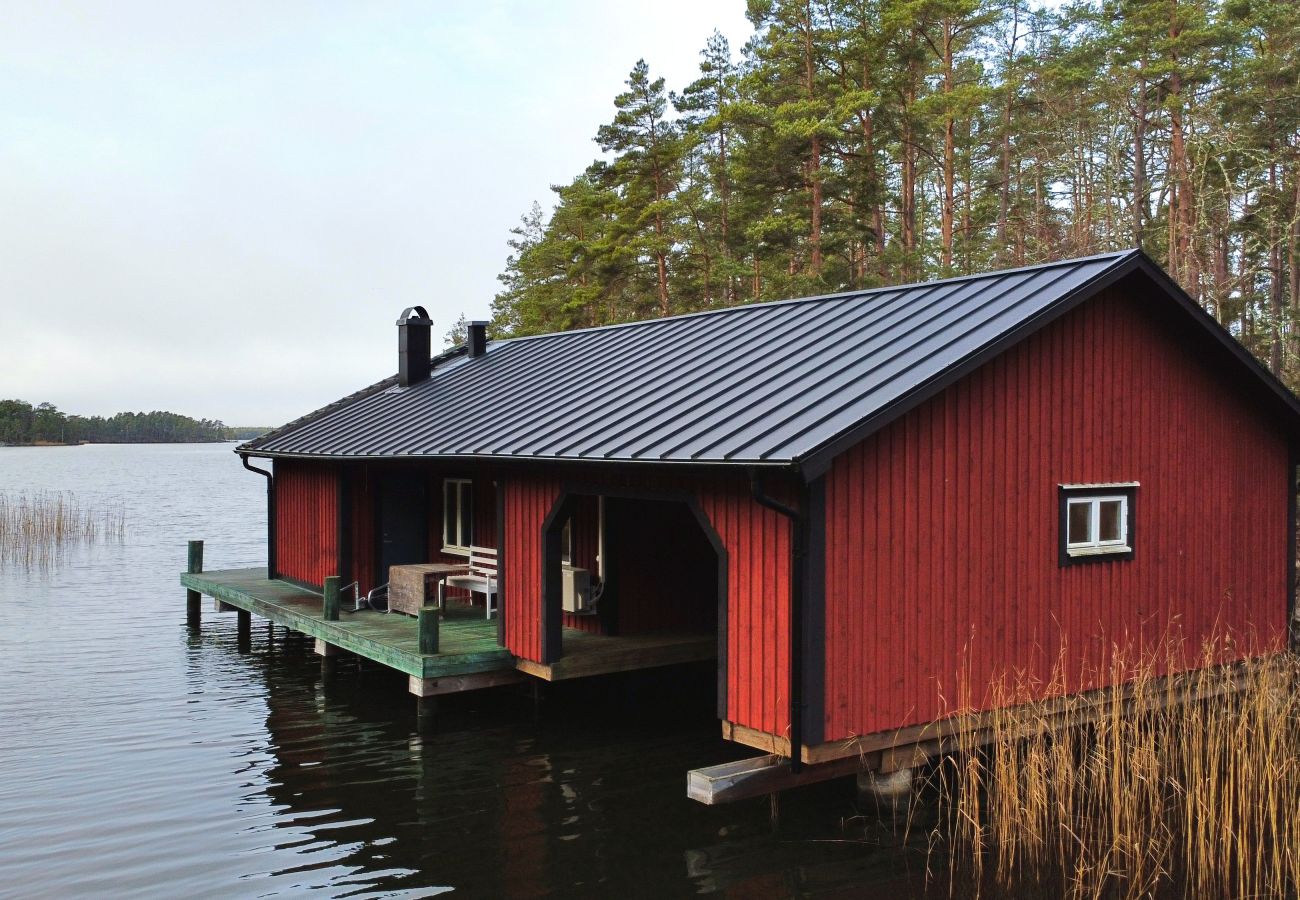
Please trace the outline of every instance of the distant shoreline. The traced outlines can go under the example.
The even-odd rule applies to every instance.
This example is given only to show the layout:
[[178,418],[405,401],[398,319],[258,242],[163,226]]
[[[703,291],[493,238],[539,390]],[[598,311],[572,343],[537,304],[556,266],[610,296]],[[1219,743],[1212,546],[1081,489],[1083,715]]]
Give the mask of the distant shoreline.
[[63,442],[0,443],[0,449],[15,448],[62,448],[92,445],[117,445],[121,446],[138,445],[206,444],[243,443],[243,439],[224,438],[211,440],[139,441],[93,441]]

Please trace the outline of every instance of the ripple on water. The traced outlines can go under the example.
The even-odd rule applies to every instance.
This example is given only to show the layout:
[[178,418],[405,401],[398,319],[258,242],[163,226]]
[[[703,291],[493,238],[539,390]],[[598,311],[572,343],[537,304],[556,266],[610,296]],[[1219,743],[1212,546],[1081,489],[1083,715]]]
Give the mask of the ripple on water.
[[205,611],[201,634],[189,634],[176,575],[185,565],[185,540],[203,537],[209,568],[264,564],[265,481],[242,470],[229,445],[105,446],[0,450],[0,490],[72,490],[83,503],[124,503],[128,530],[123,542],[72,549],[43,569],[0,568],[0,892],[21,896],[278,896],[310,890],[339,897],[428,897],[449,891],[468,897],[593,896],[664,897],[714,892],[857,896],[867,884],[898,886],[898,854],[809,843],[815,837],[851,838],[838,823],[855,813],[852,794],[840,784],[804,792],[787,805],[782,834],[771,835],[765,800],[709,809],[685,800],[684,772],[744,754],[718,740],[707,671],[639,684],[637,709],[623,709],[617,684],[558,686],[539,720],[524,697],[507,689],[443,700],[439,734],[418,735],[404,677],[364,662],[342,658],[327,681],[308,640],[255,620],[249,647],[241,653],[233,618]]

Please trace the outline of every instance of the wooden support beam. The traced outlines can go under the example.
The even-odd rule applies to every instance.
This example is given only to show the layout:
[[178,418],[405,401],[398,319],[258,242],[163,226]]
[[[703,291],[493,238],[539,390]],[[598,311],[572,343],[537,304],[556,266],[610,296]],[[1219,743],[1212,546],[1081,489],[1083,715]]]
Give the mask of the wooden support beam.
[[240,638],[248,639],[251,635],[251,614],[248,610],[236,609],[237,621],[237,632]]
[[324,581],[322,618],[326,621],[338,621],[340,614],[340,576],[327,576]]
[[428,697],[476,690],[522,682],[525,677],[521,673],[511,670],[506,670],[438,678],[421,678],[409,676],[409,692],[418,697]]
[[431,655],[439,653],[439,627],[440,611],[437,606],[427,605],[420,607],[418,614],[418,634],[419,652],[424,655]]
[[689,798],[708,805],[715,805],[741,799],[769,794],[804,785],[856,774],[862,769],[862,761],[856,758],[848,758],[804,767],[799,774],[792,773],[788,759],[772,754],[689,771],[687,778],[687,794]]
[[340,647],[328,643],[320,638],[315,639],[314,651],[318,656],[327,657],[333,657],[339,655],[342,651]]
[[[864,769],[877,769],[886,773],[912,767],[941,754],[986,744],[994,738],[992,726],[995,717],[1008,715],[1005,711],[992,710],[962,714],[927,723],[803,747],[801,757],[808,766],[844,759],[861,760]],[[1033,703],[1034,714],[1024,728],[1026,735],[1044,727],[1055,730],[1069,724],[1085,724],[1106,711],[1108,702],[1117,700],[1125,714],[1137,702],[1133,694],[1136,685],[1127,684],[1114,688],[1095,689],[1076,695]],[[1217,673],[1203,686],[1196,671],[1160,677],[1145,685],[1149,693],[1144,702],[1162,706],[1208,699],[1240,690],[1249,662],[1210,667]],[[722,738],[786,758],[790,751],[789,738],[723,720]]]
[[[190,540],[188,544],[187,573],[198,574],[203,572],[203,540]],[[186,593],[187,605],[187,621],[190,626],[197,626],[201,619],[201,595],[198,591],[187,589]]]

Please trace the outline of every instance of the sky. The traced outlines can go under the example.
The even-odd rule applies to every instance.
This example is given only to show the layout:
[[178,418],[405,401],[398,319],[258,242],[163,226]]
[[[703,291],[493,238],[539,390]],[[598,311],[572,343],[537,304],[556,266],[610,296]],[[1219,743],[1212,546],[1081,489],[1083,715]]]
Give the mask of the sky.
[[568,181],[600,153],[592,137],[614,115],[613,99],[639,57],[677,90],[697,76],[700,50],[715,27],[728,37],[736,54],[751,32],[742,0],[471,2],[28,2],[9,0],[0,6],[0,398],[54,403],[65,412],[87,415],[161,409],[238,425],[278,425],[396,371],[396,318],[404,306],[423,304],[435,321],[435,347],[459,314],[486,319],[507,257],[509,232],[535,200],[551,208],[550,185]]

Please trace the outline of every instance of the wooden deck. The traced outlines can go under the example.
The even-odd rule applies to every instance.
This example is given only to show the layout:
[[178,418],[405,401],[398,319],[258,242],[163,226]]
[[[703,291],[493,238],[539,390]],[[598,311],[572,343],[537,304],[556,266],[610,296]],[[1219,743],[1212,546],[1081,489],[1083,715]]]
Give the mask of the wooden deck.
[[481,609],[451,607],[439,627],[438,654],[420,654],[416,619],[402,614],[388,614],[370,610],[348,612],[351,603],[346,603],[338,621],[323,620],[321,594],[281,581],[268,579],[265,567],[180,574],[182,586],[215,598],[228,606],[257,615],[289,629],[315,637],[319,641],[378,662],[411,676],[411,691],[422,696],[491,686],[521,677],[519,672],[547,680],[559,680],[644,669],[716,658],[716,638],[711,635],[654,635],[615,637],[590,634],[566,628],[563,633],[563,657],[550,667],[517,658],[497,644],[497,622],[483,618]]
[[522,659],[516,661],[519,671],[550,681],[563,680],[715,659],[717,655],[717,638],[711,635],[665,634],[622,636],[608,636],[588,633],[566,628],[563,633],[562,657],[552,665],[545,665]]
[[372,610],[347,612],[348,603],[337,622],[322,620],[322,595],[281,581],[267,579],[265,568],[183,573],[179,580],[186,587],[337,647],[373,660],[419,679],[437,679],[514,669],[514,656],[496,644],[497,624],[467,610],[458,616],[452,609],[439,628],[439,654],[420,654],[416,619],[402,614],[388,614]]

